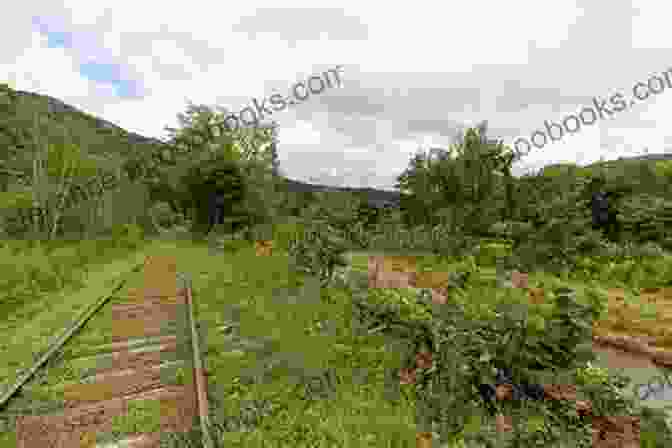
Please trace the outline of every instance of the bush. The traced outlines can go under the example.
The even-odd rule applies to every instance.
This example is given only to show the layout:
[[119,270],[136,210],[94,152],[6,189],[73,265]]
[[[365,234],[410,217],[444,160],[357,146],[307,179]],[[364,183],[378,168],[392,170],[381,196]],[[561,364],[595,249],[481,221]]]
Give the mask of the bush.
[[[447,303],[442,305],[432,304],[426,289],[389,290],[355,291],[353,297],[358,320],[398,341],[397,350],[401,350],[403,360],[400,367],[414,369],[417,351],[424,346],[431,352],[431,367],[415,369],[414,377],[416,402],[423,424],[435,428],[443,440],[465,436],[471,416],[482,414],[478,385],[496,383],[493,367],[508,366],[515,384],[536,383],[534,372],[543,369],[569,373],[578,365],[583,366],[592,353],[584,350],[586,341],[591,341],[590,320],[595,313],[592,306],[583,307],[574,300],[572,290],[555,290],[556,298],[552,313],[546,317],[535,314],[525,306],[516,303],[514,298],[504,300],[488,310],[469,306],[470,301],[458,299],[459,294],[450,294]],[[538,402],[527,411],[548,413],[550,404]],[[560,414],[557,423],[564,423],[567,429],[576,424],[569,415]],[[543,434],[551,439],[560,435],[554,431]],[[519,434],[529,438],[539,437],[532,432]]]
[[246,202],[249,198],[249,191],[245,175],[238,162],[221,155],[213,159],[204,160],[194,166],[181,178],[181,182],[186,186],[195,208],[192,223],[192,232],[196,235],[204,234],[208,229],[212,205],[212,198],[216,194],[224,199],[223,209],[226,220],[227,232],[232,233],[250,223],[252,216]]
[[115,225],[112,230],[112,240],[115,246],[120,248],[137,249],[143,243],[144,233],[143,228],[135,224],[124,224],[122,225]]
[[498,260],[510,255],[511,253],[511,245],[491,242],[484,242],[479,245],[476,260],[477,264],[481,266],[495,266]]
[[325,223],[318,223],[310,224],[304,233],[297,238],[290,239],[289,252],[294,269],[309,275],[317,276],[324,287],[331,282],[336,268],[340,266],[348,266],[344,255],[347,250],[348,244],[336,229]]
[[180,222],[181,215],[174,213],[169,204],[164,202],[159,202],[152,207],[150,211],[158,225],[164,228],[168,228],[172,227]]
[[84,285],[83,271],[93,264],[110,258],[112,254],[126,251],[117,249],[121,240],[126,249],[134,247],[133,241],[138,242],[138,235],[132,231],[118,240],[105,239],[80,241],[67,243],[59,242],[24,241],[4,241],[0,249],[0,315],[8,315],[26,304],[38,299],[43,295],[69,287],[77,288]]
[[285,251],[289,251],[291,243],[294,240],[301,239],[305,233],[305,226],[300,219],[292,219],[285,222],[274,224],[273,237],[276,247],[280,248]]

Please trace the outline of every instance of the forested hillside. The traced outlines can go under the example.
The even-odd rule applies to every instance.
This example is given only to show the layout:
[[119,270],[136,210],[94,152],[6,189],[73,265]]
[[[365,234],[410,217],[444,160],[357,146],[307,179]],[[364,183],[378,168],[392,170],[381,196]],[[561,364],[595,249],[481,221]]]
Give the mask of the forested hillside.
[[[165,158],[176,152],[176,147],[185,144],[184,135],[166,142],[129,132],[105,120],[83,112],[55,98],[24,91],[13,91],[5,85],[0,106],[0,191],[4,193],[2,207],[8,214],[29,208],[35,200],[42,207],[56,191],[64,179],[85,183],[94,178],[93,173],[111,173],[116,179],[124,177],[134,183],[140,182],[148,189],[145,193],[153,198],[165,198],[166,186],[156,178],[158,166],[168,162]],[[399,195],[394,192],[371,189],[350,189],[311,184],[291,179],[285,179],[278,175],[276,186],[278,190],[299,198],[321,192],[350,191],[370,199],[375,207],[397,203]],[[55,159],[63,156],[66,147],[77,150],[79,170],[69,166],[71,172],[63,174],[59,180],[59,171],[68,170],[61,159],[61,166]],[[248,153],[254,153],[257,145],[263,144],[260,140],[239,135],[238,146],[246,146]],[[43,184],[47,179],[42,175],[42,188],[38,188],[39,168],[34,163],[41,160],[53,166],[47,169],[50,186]],[[204,109],[190,106],[189,114]],[[138,212],[146,207],[139,205]],[[32,190],[23,187],[33,186]],[[88,210],[92,215],[97,212]],[[135,216],[143,221],[142,216]]]
[[[573,216],[582,218],[576,230],[582,232],[589,217],[586,193],[590,179],[600,178],[604,187],[614,194],[614,207],[619,211],[622,238],[669,244],[671,163],[668,155],[650,155],[593,164],[584,168],[570,164],[551,165],[536,173],[519,177],[511,175],[511,166],[517,161],[508,148],[487,137],[485,127],[468,131],[462,143],[449,149],[415,154],[399,177],[398,192],[369,189],[315,185],[279,176],[280,132],[275,126],[222,133],[216,125],[223,116],[205,106],[188,105],[186,112],[178,114],[180,129],[166,128],[171,136],[163,142],[128,132],[100,118],[94,117],[51,97],[13,90],[3,85],[0,112],[0,208],[5,219],[3,230],[12,235],[37,235],[50,239],[62,234],[92,235],[135,223],[148,232],[176,224],[204,229],[209,199],[217,185],[217,165],[234,159],[246,192],[235,207],[238,221],[247,227],[271,223],[279,217],[308,215],[309,205],[344,195],[349,199],[334,199],[330,213],[355,214],[341,224],[351,232],[367,233],[366,226],[356,232],[353,219],[366,215],[367,226],[381,224],[381,219],[402,221],[411,227],[445,225],[452,232],[489,236],[506,222],[527,222],[541,235]],[[211,190],[200,188],[193,182],[211,185]],[[339,202],[345,209],[335,212]]]

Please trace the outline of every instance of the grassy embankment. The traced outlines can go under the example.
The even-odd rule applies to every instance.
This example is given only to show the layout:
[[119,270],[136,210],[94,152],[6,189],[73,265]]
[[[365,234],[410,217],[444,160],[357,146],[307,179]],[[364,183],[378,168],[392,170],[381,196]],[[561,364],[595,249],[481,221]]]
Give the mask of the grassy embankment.
[[[279,442],[299,446],[327,446],[331,443],[344,446],[404,446],[402,440],[414,446],[417,431],[415,406],[410,393],[401,394],[402,400],[390,400],[386,386],[395,382],[394,373],[402,363],[399,354],[387,349],[390,340],[379,334],[362,337],[353,332],[352,306],[345,289],[331,288],[323,291],[289,270],[287,255],[277,252],[271,257],[257,257],[250,246],[235,252],[215,252],[208,246],[178,241],[169,248],[178,259],[178,270],[192,276],[198,320],[207,352],[205,356],[214,423],[228,427],[224,436],[228,446],[273,446]],[[608,280],[591,284],[569,280],[563,282],[546,273],[530,273],[530,285],[544,288],[564,284],[575,288],[579,299],[598,290],[605,291],[615,283]],[[469,289],[466,294],[482,307],[501,299],[502,288],[481,285]],[[91,288],[97,286],[102,290],[106,278],[113,278],[133,263],[125,260],[102,266],[100,276],[88,282]],[[366,276],[367,253],[351,256],[354,275]],[[451,270],[451,265],[438,263],[430,257],[424,257],[420,269]],[[14,339],[35,337],[28,329],[15,328]],[[495,269],[484,268],[479,275],[492,280],[495,276]],[[82,303],[89,303],[93,292],[82,291]],[[324,397],[307,401],[300,398],[308,394],[320,394]],[[312,377],[315,390],[307,391],[306,385]],[[144,252],[138,252],[130,257],[135,261]],[[139,430],[148,429],[134,424],[129,427]],[[24,324],[34,321],[24,317]]]

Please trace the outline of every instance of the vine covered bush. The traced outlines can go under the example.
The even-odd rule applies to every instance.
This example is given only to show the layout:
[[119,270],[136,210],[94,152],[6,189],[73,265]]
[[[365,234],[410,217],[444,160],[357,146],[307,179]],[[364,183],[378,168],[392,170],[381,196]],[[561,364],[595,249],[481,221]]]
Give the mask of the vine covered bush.
[[[467,446],[496,446],[497,434],[484,426],[486,407],[479,392],[479,385],[496,383],[496,371],[503,366],[509,368],[514,384],[548,383],[565,385],[570,381],[577,382],[584,393],[600,407],[600,415],[619,415],[624,411],[637,412],[635,399],[626,398],[623,391],[629,384],[629,380],[590,368],[594,357],[591,348],[592,322],[604,312],[599,295],[588,293],[587,304],[578,303],[574,290],[559,286],[554,289],[549,305],[539,309],[522,304],[509,289],[495,305],[484,307],[470,299],[472,284],[468,281],[456,284],[449,290],[447,303],[440,305],[432,302],[432,295],[427,289],[352,289],[352,295],[358,321],[367,323],[368,333],[381,333],[390,337],[391,350],[401,351],[400,375],[415,366],[420,352],[426,350],[432,355],[430,364],[415,370],[413,383],[408,389],[416,398],[422,430],[437,432],[442,440]],[[518,422],[529,422],[515,428],[514,437],[525,446],[556,443],[570,438],[574,446],[592,446],[591,420],[569,411],[573,403],[525,401],[521,403],[499,402],[494,404],[498,412],[517,416]]]
[[309,225],[303,233],[289,242],[289,252],[291,263],[295,269],[306,274],[318,277],[323,286],[328,285],[333,279],[337,268],[347,266],[348,262],[345,257],[348,246],[346,241],[335,228],[326,223],[317,222]]

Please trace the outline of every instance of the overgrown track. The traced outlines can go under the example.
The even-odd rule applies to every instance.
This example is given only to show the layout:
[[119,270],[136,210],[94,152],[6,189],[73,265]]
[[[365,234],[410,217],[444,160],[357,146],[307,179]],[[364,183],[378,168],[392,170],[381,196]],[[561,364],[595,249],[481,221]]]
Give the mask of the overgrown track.
[[179,289],[175,261],[169,257],[149,257],[144,264],[144,284],[142,288],[119,293],[120,286],[109,296],[93,304],[54,344],[5,396],[5,402],[0,404],[0,414],[14,422],[18,448],[49,447],[157,447],[161,445],[161,433],[188,433],[200,422],[203,447],[213,447],[207,428],[208,423],[206,385],[194,315],[191,288],[185,279]]

